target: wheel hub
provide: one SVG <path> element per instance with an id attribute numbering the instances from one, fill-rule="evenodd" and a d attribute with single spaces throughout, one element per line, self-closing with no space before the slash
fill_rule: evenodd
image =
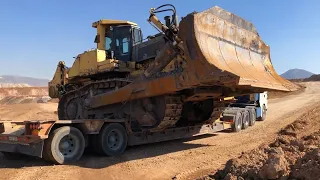
<path id="1" fill-rule="evenodd" d="M 241 129 L 242 126 L 240 122 L 238 125 L 238 129 Z"/>
<path id="2" fill-rule="evenodd" d="M 68 142 L 65 142 L 61 143 L 61 144 L 60 148 L 63 149 L 68 149 L 70 146 Z"/>
<path id="3" fill-rule="evenodd" d="M 62 138 L 59 144 L 59 150 L 63 155 L 69 157 L 67 156 L 71 156 L 74 153 L 76 148 L 75 148 L 76 146 L 74 138 L 70 136 L 66 136 Z"/>
<path id="4" fill-rule="evenodd" d="M 109 148 L 113 149 L 117 149 L 120 148 L 121 144 L 120 139 L 121 139 L 120 135 L 121 136 L 120 132 L 116 131 L 118 130 L 114 130 L 110 132 L 107 139 L 108 142 L 107 143 L 109 147 Z"/>

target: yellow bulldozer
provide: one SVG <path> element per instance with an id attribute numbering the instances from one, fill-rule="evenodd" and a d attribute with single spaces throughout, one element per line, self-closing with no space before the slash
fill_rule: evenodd
<path id="1" fill-rule="evenodd" d="M 151 9 L 148 21 L 158 29 L 160 33 L 143 40 L 141 28 L 134 22 L 120 20 L 99 20 L 91 25 L 98 31 L 94 41 L 98 47 L 78 55 L 70 69 L 63 62 L 59 62 L 53 79 L 49 84 L 49 94 L 51 98 L 59 98 L 58 116 L 60 120 L 81 119 L 126 118 L 130 117 L 133 122 L 140 126 L 157 130 L 174 126 L 181 117 L 187 121 L 203 121 L 207 120 L 215 107 L 215 103 L 228 96 L 238 96 L 242 94 L 258 93 L 269 90 L 293 91 L 298 87 L 279 76 L 273 68 L 270 58 L 270 48 L 261 39 L 253 24 L 219 7 L 213 7 L 200 13 L 196 12 L 189 14 L 178 22 L 175 6 L 168 4 Z M 167 11 L 173 12 L 171 16 L 164 16 L 164 24 L 157 18 L 156 14 Z"/>
<path id="2" fill-rule="evenodd" d="M 114 156 L 123 153 L 127 146 L 163 141 L 205 134 L 230 129 L 236 132 L 254 125 L 256 120 L 265 120 L 267 108 L 267 90 L 292 91 L 299 89 L 296 85 L 280 77 L 273 68 L 270 58 L 270 48 L 262 41 L 253 24 L 219 7 L 214 7 L 202 12 L 192 12 L 178 21 L 175 7 L 169 3 L 152 9 L 148 21 L 161 32 L 143 39 L 141 28 L 133 22 L 118 20 L 101 20 L 91 24 L 97 31 L 94 41 L 98 47 L 78 55 L 71 67 L 67 67 L 64 62 L 59 62 L 53 78 L 49 83 L 49 94 L 51 98 L 59 98 L 58 111 L 59 120 L 0 121 L 0 151 L 10 157 L 12 153 L 20 153 L 40 157 L 52 162 L 59 164 L 69 163 L 80 159 L 85 149 L 88 148 L 102 155 Z M 165 16 L 163 24 L 156 15 L 163 12 L 172 12 L 172 16 Z"/>

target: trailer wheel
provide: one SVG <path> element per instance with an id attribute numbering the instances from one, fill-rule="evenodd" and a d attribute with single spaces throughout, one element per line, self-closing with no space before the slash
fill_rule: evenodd
<path id="1" fill-rule="evenodd" d="M 247 129 L 249 126 L 250 117 L 249 116 L 249 112 L 248 111 L 244 111 L 242 114 L 242 129 Z"/>
<path id="2" fill-rule="evenodd" d="M 128 138 L 126 130 L 121 124 L 117 123 L 112 123 L 104 126 L 99 135 L 98 140 L 98 148 L 99 154 L 110 156 L 115 156 L 120 155 L 126 150 Z"/>
<path id="3" fill-rule="evenodd" d="M 267 111 L 265 104 L 264 104 L 262 108 L 261 118 L 260 116 L 259 119 L 260 121 L 264 121 L 266 118 L 267 113 L 266 115 Z"/>
<path id="4" fill-rule="evenodd" d="M 57 129 L 52 133 L 46 141 L 45 143 L 44 152 L 46 156 L 43 158 L 48 159 L 57 164 L 65 164 L 77 161 L 78 160 L 82 157 L 85 147 L 85 141 L 84 137 L 82 133 L 79 129 L 72 127 L 68 126 L 64 126 Z"/>
<path id="5" fill-rule="evenodd" d="M 249 126 L 251 126 L 255 125 L 256 119 L 256 115 L 255 110 L 251 110 L 249 111 L 250 117 Z"/>
<path id="6" fill-rule="evenodd" d="M 45 149 L 46 144 L 45 142 L 43 153 L 42 151 L 42 157 L 40 158 L 45 159 L 43 160 L 50 162 L 48 161 L 52 161 L 49 155 L 48 156 L 48 151 L 46 151 L 46 147 Z"/>
<path id="7" fill-rule="evenodd" d="M 235 115 L 234 119 L 235 117 L 234 122 L 232 126 L 232 130 L 233 132 L 237 132 L 241 131 L 242 127 L 242 114 L 241 112 L 237 112 L 236 117 Z"/>

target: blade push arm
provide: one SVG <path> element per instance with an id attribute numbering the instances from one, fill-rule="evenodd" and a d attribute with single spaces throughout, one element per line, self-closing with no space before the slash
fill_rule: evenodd
<path id="1" fill-rule="evenodd" d="M 166 4 L 161 6 L 157 8 L 151 8 L 150 11 L 150 15 L 148 21 L 154 25 L 157 29 L 163 32 L 168 40 L 166 44 L 149 67 L 143 73 L 145 77 L 149 77 L 163 70 L 180 52 L 180 50 L 179 45 L 181 41 L 178 37 L 177 35 L 178 31 L 177 19 L 175 7 L 169 4 Z M 166 25 L 164 24 L 157 18 L 156 13 L 164 12 L 167 11 L 173 11 L 172 20 L 171 22 L 170 18 L 166 17 Z M 168 9 L 160 10 L 160 8 L 165 7 L 170 5 L 173 9 Z"/>
<path id="2" fill-rule="evenodd" d="M 176 43 L 180 43 L 178 42 L 182 41 L 178 38 L 177 34 L 179 29 L 178 28 L 178 24 L 177 19 L 176 10 L 174 6 L 170 4 L 166 4 L 161 6 L 160 6 L 157 8 L 151 8 L 150 11 L 150 15 L 148 21 L 150 23 L 154 25 L 158 30 L 163 32 L 166 36 L 167 38 L 173 42 L 176 41 Z M 167 17 L 169 18 L 165 18 L 166 20 L 166 24 L 164 24 L 160 21 L 156 15 L 158 13 L 165 12 L 167 11 L 171 11 L 173 12 L 172 16 L 172 20 L 170 20 L 170 16 Z M 172 8 L 162 10 L 161 8 L 166 7 L 169 6 Z"/>

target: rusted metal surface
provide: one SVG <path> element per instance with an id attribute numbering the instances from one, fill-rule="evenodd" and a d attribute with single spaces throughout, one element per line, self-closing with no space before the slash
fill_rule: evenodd
<path id="1" fill-rule="evenodd" d="M 163 131 L 151 133 L 149 132 L 143 132 L 135 133 L 129 136 L 128 144 L 131 146 L 136 145 L 152 143 L 165 141 L 170 140 L 178 139 L 201 135 L 208 134 L 220 131 L 224 129 L 224 125 L 223 121 L 218 123 L 202 125 L 192 126 L 177 128 L 167 129 Z"/>
<path id="2" fill-rule="evenodd" d="M 155 59 L 153 63 L 151 63 L 149 67 L 144 71 L 144 75 L 147 77 L 151 76 L 161 71 L 176 57 L 178 53 L 175 49 L 173 45 L 170 43 L 166 43 L 165 47 L 163 48 L 159 54 Z"/>
<path id="3" fill-rule="evenodd" d="M 197 136 L 220 131 L 226 128 L 230 128 L 230 125 L 223 122 L 215 122 L 217 123 L 201 125 L 176 128 L 167 129 L 163 131 L 157 132 L 138 132 L 129 134 L 129 140 L 128 145 L 131 146 L 143 144 L 152 143 L 170 140 L 177 139 L 185 138 L 195 136 Z M 32 156 L 43 157 L 43 150 L 44 140 L 37 136 L 18 136 L 4 135 L 0 135 L 0 152 L 11 152 L 24 154 Z M 11 141 L 12 137 L 16 137 L 18 141 Z"/>
<path id="4" fill-rule="evenodd" d="M 100 107 L 108 104 L 112 104 L 136 99 L 156 96 L 178 92 L 180 90 L 206 86 L 208 87 L 216 86 L 233 88 L 234 90 L 224 94 L 225 97 L 247 93 L 254 93 L 268 90 L 291 91 L 297 90 L 298 86 L 284 79 L 278 75 L 272 65 L 270 58 L 270 48 L 261 39 L 252 24 L 241 18 L 223 10 L 217 6 L 202 12 L 190 14 L 181 21 L 179 27 L 179 38 L 183 41 L 177 45 L 182 46 L 184 51 L 180 55 L 185 58 L 186 65 L 181 73 L 174 73 L 167 76 L 146 80 L 136 79 L 132 84 L 120 89 L 93 97 L 88 102 L 88 106 L 94 108 Z M 150 67 L 158 70 L 159 63 L 154 62 Z M 152 73 L 147 71 L 148 75 Z M 154 75 L 158 72 L 152 72 Z"/>
<path id="5" fill-rule="evenodd" d="M 237 16 L 218 7 L 214 7 L 199 13 L 192 13 L 183 18 L 178 28 L 160 28 L 165 27 L 153 14 L 149 20 L 165 33 L 166 43 L 156 58 L 144 65 L 143 73 L 138 76 L 129 76 L 113 79 L 105 79 L 101 81 L 90 82 L 74 89 L 63 95 L 59 100 L 58 115 L 60 120 L 91 119 L 117 118 L 130 117 L 135 123 L 153 130 L 162 130 L 173 126 L 179 121 L 181 108 L 177 106 L 170 106 L 168 112 L 161 103 L 146 103 L 153 99 L 168 96 L 184 97 L 182 101 L 174 104 L 182 105 L 186 102 L 197 102 L 211 99 L 218 100 L 227 97 L 261 92 L 269 90 L 292 91 L 297 90 L 297 86 L 279 76 L 273 67 L 270 58 L 270 49 L 260 38 L 253 24 Z M 221 114 L 221 109 L 216 107 L 205 112 L 212 115 L 211 119 L 199 118 L 203 121 L 215 121 Z M 89 128 L 84 124 L 80 125 L 84 131 L 90 133 L 97 133 L 103 123 L 98 123 Z M 167 114 L 163 117 L 154 114 L 153 110 L 147 110 L 151 107 Z M 102 61 L 106 55 L 101 55 Z M 157 121 L 159 127 L 155 127 Z M 92 71 L 93 75 L 98 72 Z"/>
<path id="6" fill-rule="evenodd" d="M 40 142 L 29 144 L 18 144 L 8 143 L 0 142 L 0 152 L 7 152 L 18 153 L 27 155 L 31 156 L 42 157 L 42 153 L 43 141 L 40 141 Z"/>
<path id="7" fill-rule="evenodd" d="M 181 21 L 179 36 L 184 42 L 187 60 L 190 66 L 192 64 L 194 65 L 189 69 L 194 72 L 201 82 L 208 82 L 225 84 L 230 83 L 227 86 L 250 88 L 256 88 L 286 91 L 292 91 L 297 89 L 297 86 L 279 76 L 273 67 L 270 58 L 270 48 L 260 38 L 253 25 L 249 22 L 237 16 L 218 7 L 214 7 L 200 13 L 190 14 Z M 229 79 L 229 82 L 223 82 L 225 78 Z"/>
<path id="8" fill-rule="evenodd" d="M 2 142 L 14 144 L 28 144 L 40 142 L 42 140 L 47 138 L 48 137 L 44 138 L 43 137 L 34 135 L 22 135 L 6 134 L 0 134 L 0 142 Z"/>
<path id="9" fill-rule="evenodd" d="M 85 121 L 85 122 L 80 124 L 81 126 L 81 128 L 85 134 L 97 134 L 99 133 L 101 128 L 105 122 L 100 120 L 88 120 L 90 121 Z"/>
<path id="10" fill-rule="evenodd" d="M 143 98 L 150 97 L 159 96 L 164 94 L 173 93 L 179 90 L 178 76 L 173 74 L 168 76 L 162 77 L 149 80 L 138 80 L 124 87 L 117 90 L 104 93 L 100 95 L 94 96 L 87 100 L 86 105 L 92 107 L 90 108 L 95 108 L 111 104 L 133 100 Z"/>

